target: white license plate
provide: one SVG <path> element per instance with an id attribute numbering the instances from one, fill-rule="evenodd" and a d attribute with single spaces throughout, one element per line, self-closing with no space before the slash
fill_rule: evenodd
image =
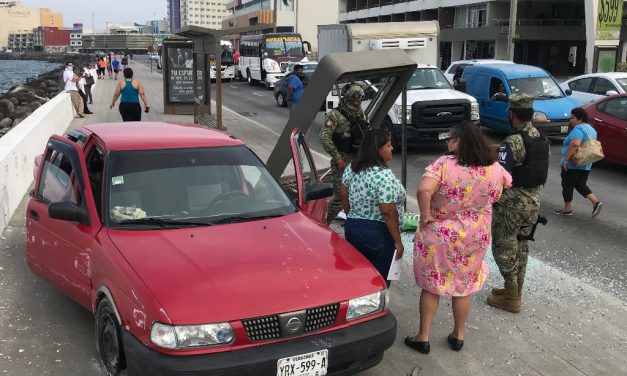
<path id="1" fill-rule="evenodd" d="M 448 132 L 444 132 L 446 133 L 439 133 L 438 138 L 440 140 L 444 140 L 448 138 L 449 138 L 450 133 Z"/>
<path id="2" fill-rule="evenodd" d="M 567 125 L 562 125 L 561 128 L 561 132 L 562 134 L 567 133 L 568 133 L 568 130 L 569 126 Z"/>
<path id="3" fill-rule="evenodd" d="M 327 349 L 304 354 L 296 355 L 280 359 L 277 362 L 277 376 L 321 376 L 327 374 L 328 356 L 328 351 Z"/>

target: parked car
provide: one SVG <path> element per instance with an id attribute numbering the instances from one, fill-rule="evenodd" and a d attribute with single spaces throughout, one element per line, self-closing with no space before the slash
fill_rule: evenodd
<path id="1" fill-rule="evenodd" d="M 126 368 L 128 375 L 237 374 L 274 375 L 352 374 L 376 365 L 395 340 L 397 322 L 387 308 L 387 283 L 362 254 L 326 226 L 326 198 L 333 192 L 330 184 L 321 183 L 304 137 L 297 129 L 290 135 L 297 185 L 295 196 L 290 197 L 261 161 L 242 141 L 200 126 L 145 122 L 133 124 L 104 124 L 81 126 L 64 137 L 52 135 L 43 154 L 36 158 L 35 186 L 27 207 L 26 259 L 30 269 L 95 314 L 95 334 L 98 353 L 109 375 L 116 375 Z M 300 371 L 287 374 L 286 368 Z"/>
<path id="2" fill-rule="evenodd" d="M 281 107 L 287 107 L 287 81 L 293 73 L 293 69 L 296 64 L 290 64 L 287 70 L 288 73 L 276 82 L 274 88 L 274 96 L 278 106 Z M 317 66 L 317 62 L 310 61 L 305 63 L 297 63 L 303 65 L 303 69 L 305 76 L 303 81 L 303 85 L 306 86 Z"/>
<path id="3" fill-rule="evenodd" d="M 466 92 L 476 98 L 479 103 L 480 125 L 501 132 L 508 133 L 512 131 L 508 116 L 508 99 L 510 95 L 523 93 L 534 97 L 534 108 L 535 112 L 532 121 L 535 127 L 546 136 L 562 136 L 568 133 L 570 118 L 570 111 L 575 107 L 582 105 L 580 101 L 570 97 L 570 90 L 563 91 L 552 76 L 542 68 L 520 64 L 500 64 L 486 64 L 470 66 L 465 68 L 462 78 L 465 82 Z M 495 96 L 501 84 L 503 83 L 507 96 Z"/>
<path id="4" fill-rule="evenodd" d="M 623 165 L 627 165 L 627 95 L 626 93 L 609 96 L 604 96 L 594 102 L 587 104 L 583 107 L 587 113 L 590 123 L 597 132 L 597 139 L 601 142 L 605 156 L 605 160 L 609 162 Z"/>
<path id="5" fill-rule="evenodd" d="M 453 77 L 456 71 L 458 66 L 464 67 L 480 64 L 489 64 L 498 63 L 509 64 L 513 64 L 513 62 L 508 60 L 486 59 L 473 59 L 471 60 L 461 60 L 453 62 L 449 66 L 443 73 L 444 75 L 451 85 L 453 85 Z"/>
<path id="6" fill-rule="evenodd" d="M 565 81 L 560 85 L 564 90 L 571 89 L 573 98 L 577 99 L 584 103 L 589 102 L 593 102 L 602 97 L 627 92 L 627 72 L 610 72 L 606 73 L 594 73 L 582 75 Z"/>

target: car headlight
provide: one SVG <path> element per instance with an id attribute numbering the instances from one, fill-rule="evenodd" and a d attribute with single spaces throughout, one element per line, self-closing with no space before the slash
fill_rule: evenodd
<path id="1" fill-rule="evenodd" d="M 232 342 L 234 338 L 234 332 L 230 324 L 225 323 L 198 325 L 173 326 L 160 323 L 154 323 L 151 329 L 151 341 L 158 346 L 169 349 L 175 349 L 199 347 L 219 345 L 227 344 Z"/>
<path id="2" fill-rule="evenodd" d="M 471 105 L 471 121 L 478 121 L 480 118 L 479 108 L 479 104 L 476 102 L 472 102 Z"/>
<path id="3" fill-rule="evenodd" d="M 401 112 L 402 114 L 402 105 L 398 105 L 394 104 L 393 107 L 394 114 L 396 118 L 398 125 L 402 122 Z M 406 109 L 406 116 L 407 122 L 411 122 L 411 106 L 407 106 Z"/>
<path id="4" fill-rule="evenodd" d="M 375 293 L 349 300 L 348 311 L 347 309 L 346 320 L 352 320 L 371 314 L 383 311 L 387 303 L 387 290 L 382 290 Z"/>
<path id="5" fill-rule="evenodd" d="M 545 123 L 549 122 L 549 121 L 547 117 L 544 113 L 540 112 L 534 112 L 534 114 L 532 120 L 533 123 Z"/>

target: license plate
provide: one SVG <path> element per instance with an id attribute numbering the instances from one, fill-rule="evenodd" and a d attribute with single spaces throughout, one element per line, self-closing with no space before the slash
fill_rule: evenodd
<path id="1" fill-rule="evenodd" d="M 277 376 L 321 376 L 327 374 L 328 356 L 328 351 L 327 349 L 304 354 L 296 355 L 280 359 L 277 362 Z"/>
<path id="2" fill-rule="evenodd" d="M 568 133 L 568 130 L 569 126 L 567 125 L 562 125 L 561 128 L 561 132 L 562 134 L 567 133 Z"/>
<path id="3" fill-rule="evenodd" d="M 448 138 L 449 138 L 450 133 L 449 132 L 445 132 L 443 133 L 439 133 L 438 138 L 440 140 L 444 140 Z"/>

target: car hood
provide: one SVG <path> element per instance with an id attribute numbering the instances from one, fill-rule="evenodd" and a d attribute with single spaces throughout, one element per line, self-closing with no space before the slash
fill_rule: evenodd
<path id="1" fill-rule="evenodd" d="M 550 99 L 534 100 L 534 104 L 533 106 L 535 111 L 542 112 L 546 115 L 549 120 L 558 120 L 569 119 L 571 110 L 583 104 L 579 101 L 567 95 L 566 97 Z"/>
<path id="2" fill-rule="evenodd" d="M 471 102 L 476 102 L 475 98 L 469 95 L 459 91 L 451 89 L 426 89 L 422 90 L 407 90 L 407 103 L 409 107 L 414 102 L 427 100 L 432 101 L 444 100 L 459 99 L 463 99 L 467 100 Z M 395 105 L 401 105 L 401 95 L 395 100 Z"/>
<path id="3" fill-rule="evenodd" d="M 333 303 L 368 294 L 384 288 L 384 281 L 366 259 L 348 243 L 327 227 L 319 224 L 304 214 L 300 212 L 278 218 L 243 223 L 180 229 L 137 231 L 108 229 L 109 237 L 153 294 L 174 324 L 186 324 L 219 322 L 291 311 Z"/>

